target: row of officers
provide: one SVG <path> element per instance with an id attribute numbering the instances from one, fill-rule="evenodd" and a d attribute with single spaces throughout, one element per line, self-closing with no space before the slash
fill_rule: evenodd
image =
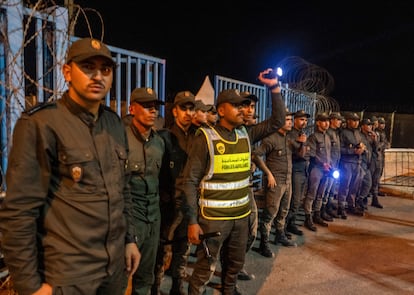
<path id="1" fill-rule="evenodd" d="M 102 104 L 112 85 L 115 63 L 107 46 L 94 38 L 82 38 L 71 44 L 62 70 L 68 89 L 59 99 L 39 105 L 23 113 L 15 125 L 6 176 L 6 193 L 0 212 L 1 249 L 15 289 L 21 295 L 70 295 L 159 294 L 164 271 L 169 268 L 172 279 L 170 294 L 203 294 L 217 267 L 221 265 L 221 292 L 226 295 L 241 294 L 237 287 L 237 281 L 243 273 L 246 252 L 251 248 L 259 228 L 261 235 L 261 255 L 272 257 L 268 242 L 271 224 L 276 220 L 277 240 L 290 244 L 287 233 L 301 234 L 295 223 L 298 208 L 303 204 L 306 214 L 306 227 L 316 231 L 313 221 L 320 224 L 331 195 L 337 197 L 337 214 L 346 219 L 345 206 L 356 212 L 371 191 L 373 203 L 380 207 L 377 196 L 379 182 L 373 177 L 381 172 L 381 163 L 373 170 L 372 166 L 383 148 L 380 144 L 381 134 L 367 121 L 362 121 L 361 132 L 358 128 L 359 118 L 353 113 L 347 120 L 347 127 L 336 133 L 338 141 L 328 137 L 329 115 L 317 114 L 315 132 L 308 137 L 303 131 L 309 115 L 302 111 L 293 114 L 286 110 L 277 76 L 267 75 L 273 71 L 268 68 L 258 74 L 258 80 L 267 87 L 271 97 L 271 116 L 262 122 L 255 122 L 254 114 L 257 97 L 234 89 L 223 90 L 217 95 L 215 107 L 202 105 L 190 91 L 181 91 L 175 97 L 171 111 L 174 118 L 172 125 L 156 129 L 159 107 L 163 104 L 153 89 L 144 87 L 135 88 L 130 95 L 129 115 L 122 120 L 114 111 Z M 266 173 L 266 205 L 260 223 L 252 185 L 252 173 L 256 166 Z M 191 243 L 196 246 L 196 261 L 185 291 L 184 284 Z M 218 117 L 218 121 L 193 123 L 199 110 L 203 113 L 211 111 Z M 335 182 L 328 186 L 330 172 L 337 167 L 343 170 L 337 194 Z"/>
<path id="2" fill-rule="evenodd" d="M 293 126 L 284 139 L 276 143 L 276 135 L 271 139 L 264 139 L 259 147 L 253 151 L 253 159 L 264 172 L 268 182 L 265 195 L 265 207 L 263 211 L 263 217 L 259 229 L 261 235 L 260 252 L 263 256 L 272 257 L 272 253 L 268 244 L 270 230 L 272 226 L 276 226 L 275 242 L 287 246 L 295 246 L 294 242 L 290 240 L 292 234 L 303 235 L 296 222 L 298 211 L 301 206 L 305 213 L 304 227 L 312 231 L 318 231 L 315 225 L 326 226 L 336 218 L 347 219 L 347 213 L 362 217 L 368 208 L 368 199 L 371 198 L 371 206 L 378 208 L 383 208 L 379 200 L 379 183 L 384 167 L 384 152 L 389 146 L 385 131 L 385 118 L 365 118 L 361 120 L 358 114 L 350 112 L 342 116 L 340 112 L 322 113 L 316 114 L 314 130 L 308 136 L 305 132 L 310 115 L 301 109 L 295 113 L 290 113 L 293 117 Z M 274 178 L 278 179 L 278 185 L 273 188 Z M 292 118 L 287 116 L 287 125 Z M 261 159 L 264 155 L 266 160 Z"/>

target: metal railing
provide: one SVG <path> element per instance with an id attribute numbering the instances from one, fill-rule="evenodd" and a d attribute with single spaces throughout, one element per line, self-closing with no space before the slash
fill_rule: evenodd
<path id="1" fill-rule="evenodd" d="M 66 8 L 56 6 L 40 11 L 26 7 L 22 0 L 9 0 L 0 2 L 0 161 L 0 184 L 3 184 L 2 180 L 7 167 L 7 162 L 14 126 L 22 111 L 31 107 L 40 102 L 44 102 L 59 98 L 67 88 L 61 69 L 64 62 L 67 49 L 70 43 L 78 38 L 69 34 L 69 30 L 72 26 L 68 20 L 68 12 Z M 125 116 L 128 112 L 131 91 L 137 87 L 150 87 L 154 89 L 160 99 L 165 101 L 165 90 L 166 60 L 133 51 L 115 47 L 107 44 L 117 65 L 114 75 L 113 85 L 104 102 L 121 116 Z M 161 107 L 159 115 L 164 116 L 165 109 Z"/>
<path id="2" fill-rule="evenodd" d="M 385 161 L 384 170 L 381 179 L 381 184 L 410 187 L 414 187 L 414 149 L 400 148 L 393 148 L 385 150 Z"/>

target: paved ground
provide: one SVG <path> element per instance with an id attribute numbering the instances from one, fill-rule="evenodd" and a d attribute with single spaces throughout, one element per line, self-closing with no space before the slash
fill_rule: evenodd
<path id="1" fill-rule="evenodd" d="M 326 295 L 348 295 L 356 294 L 361 295 L 414 294 L 414 207 L 413 188 L 407 188 L 407 193 L 401 192 L 401 188 L 395 187 L 388 190 L 393 192 L 394 196 L 380 197 L 380 202 L 384 205 L 384 209 L 369 207 L 368 213 L 363 217 L 350 216 L 347 220 L 335 219 L 327 228 L 319 227 L 317 232 L 312 232 L 303 228 L 305 235 L 301 237 L 293 236 L 299 247 L 293 248 L 271 245 L 272 250 L 276 253 L 275 258 L 266 258 L 254 251 L 260 242 L 256 241 L 253 250 L 248 253 L 246 259 L 246 267 L 248 271 L 255 274 L 256 278 L 251 281 L 238 281 L 239 288 L 244 295 L 289 295 L 293 294 Z M 206 295 L 217 295 L 221 293 L 215 288 L 219 282 L 219 277 L 215 276 L 206 291 Z M 162 285 L 162 295 L 168 294 L 171 283 L 170 277 L 166 276 Z M 13 294 L 5 288 L 7 284 L 3 277 L 0 289 L 0 294 Z M 188 273 L 191 274 L 194 257 L 190 257 Z"/>
<path id="2" fill-rule="evenodd" d="M 254 249 L 247 254 L 246 267 L 250 272 L 255 274 L 256 278 L 251 281 L 241 281 L 237 284 L 244 295 L 303 294 L 335 295 L 364 294 L 414 294 L 414 198 L 389 196 L 380 198 L 380 202 L 384 205 L 384 210 L 370 207 L 365 217 L 357 217 L 351 216 L 346 220 L 335 219 L 327 228 L 319 227 L 316 233 L 303 228 L 305 235 L 301 237 L 293 237 L 299 246 L 294 248 L 272 245 L 272 250 L 276 253 L 275 258 L 266 258 L 257 253 Z M 219 277 L 215 276 L 205 294 L 221 294 L 214 287 L 219 281 Z M 170 281 L 167 276 L 163 283 L 163 294 L 168 294 Z M 193 257 L 187 270 L 191 273 Z M 260 243 L 257 239 L 254 248 Z"/>

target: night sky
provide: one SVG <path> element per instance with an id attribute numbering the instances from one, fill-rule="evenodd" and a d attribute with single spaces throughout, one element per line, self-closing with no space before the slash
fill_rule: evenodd
<path id="1" fill-rule="evenodd" d="M 130 1 L 74 0 L 84 8 L 94 8 L 102 15 L 104 22 L 104 41 L 111 45 L 166 59 L 167 65 L 167 94 L 187 89 L 196 93 L 208 74 L 213 83 L 214 74 L 256 84 L 258 71 L 281 64 L 295 69 L 287 79 L 296 79 L 300 76 L 317 80 L 317 90 L 339 102 L 341 108 L 359 110 L 414 113 L 414 13 L 409 1 L 372 2 L 334 1 L 297 1 L 248 1 L 247 5 L 239 1 L 193 1 L 194 5 L 186 5 L 173 0 L 161 5 L 158 1 Z M 87 12 L 94 27 L 93 34 L 100 38 L 101 29 L 93 13 Z M 81 37 L 87 36 L 80 20 L 76 34 Z"/>

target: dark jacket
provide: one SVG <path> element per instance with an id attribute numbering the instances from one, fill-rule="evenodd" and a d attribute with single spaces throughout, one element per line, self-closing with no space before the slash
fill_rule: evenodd
<path id="1" fill-rule="evenodd" d="M 129 204 L 129 196 L 125 180 L 125 168 L 127 156 L 127 143 L 124 126 L 116 113 L 104 106 L 100 107 L 98 119 L 75 103 L 65 94 L 62 99 L 43 105 L 23 114 L 14 127 L 13 146 L 10 154 L 7 172 L 7 194 L 0 212 L 0 225 L 3 236 L 2 245 L 6 262 L 13 276 L 13 283 L 21 295 L 31 293 L 40 288 L 44 276 L 51 285 L 68 285 L 90 281 L 111 273 L 125 263 L 124 248 L 127 220 L 131 216 L 124 208 L 125 204 Z"/>
<path id="2" fill-rule="evenodd" d="M 159 175 L 162 163 L 162 158 L 165 151 L 165 146 L 164 142 L 157 132 L 152 130 L 148 139 L 144 140 L 134 125 L 132 123 L 126 127 L 130 151 L 128 158 L 128 166 L 127 170 L 130 175 L 130 186 L 134 219 L 137 219 L 149 223 L 160 220 L 159 197 Z M 137 236 L 138 240 L 141 237 Z"/>

